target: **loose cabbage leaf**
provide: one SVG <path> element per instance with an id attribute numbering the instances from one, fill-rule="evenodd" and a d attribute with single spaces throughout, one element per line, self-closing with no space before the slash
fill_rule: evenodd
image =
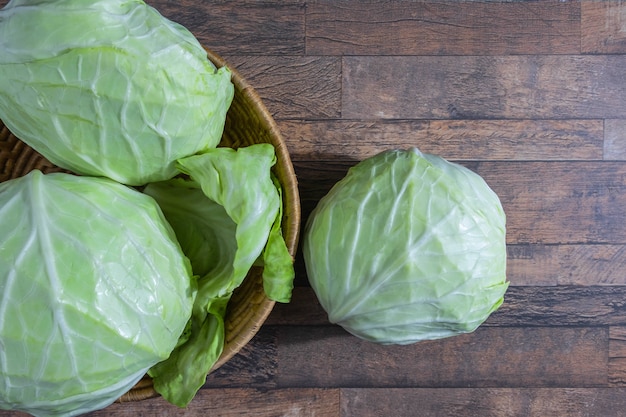
<path id="1" fill-rule="evenodd" d="M 191 315 L 196 286 L 189 261 L 184 255 L 174 233 L 153 198 L 111 180 L 57 173 L 45 175 L 37 170 L 23 177 L 0 183 L 0 347 L 0 408 L 21 410 L 39 416 L 76 415 L 107 406 L 131 388 L 155 364 L 167 358 L 179 341 Z"/>
<path id="2" fill-rule="evenodd" d="M 165 18 L 141 0 L 11 0 L 0 12 L 0 118 L 13 133 L 58 166 L 80 174 L 108 177 L 125 184 L 136 185 L 169 179 L 176 175 L 175 160 L 218 146 L 224 126 L 226 113 L 235 94 L 230 71 L 225 67 L 217 70 L 209 60 L 205 50 L 187 29 Z"/>
<path id="3" fill-rule="evenodd" d="M 293 281 L 295 277 L 295 272 L 293 266 L 293 260 L 289 252 L 284 239 L 281 228 L 283 213 L 283 206 L 281 203 L 278 213 L 270 231 L 267 243 L 262 256 L 260 264 L 263 265 L 263 280 L 264 290 L 269 299 L 279 302 L 285 303 L 290 302 L 293 288 Z M 279 199 L 282 203 L 282 189 L 277 179 L 273 177 L 274 183 L 279 193 Z"/>
<path id="4" fill-rule="evenodd" d="M 153 377 L 155 389 L 171 403 L 185 407 L 204 383 L 208 373 L 220 356 L 224 343 L 224 318 L 227 304 L 234 290 L 239 287 L 258 258 L 262 257 L 266 268 L 273 278 L 269 296 L 278 295 L 281 301 L 288 302 L 293 282 L 293 261 L 280 234 L 281 195 L 272 178 L 270 169 L 275 163 L 274 148 L 268 144 L 258 144 L 236 150 L 229 148 L 217 148 L 198 155 L 178 160 L 178 167 L 189 179 L 178 178 L 168 181 L 150 184 L 143 190 L 158 202 L 175 232 L 184 252 L 189 257 L 195 274 L 199 275 L 199 288 L 193 311 L 190 339 L 174 350 L 170 358 L 152 368 L 149 373 Z"/>
<path id="5" fill-rule="evenodd" d="M 205 287 L 208 281 L 204 280 L 200 286 L 199 291 L 202 301 L 198 300 L 194 305 L 194 310 L 190 321 L 191 325 L 189 336 L 186 341 L 175 348 L 168 359 L 153 366 L 147 373 L 153 378 L 153 388 L 169 402 L 180 407 L 186 407 L 204 383 L 208 373 L 220 356 L 223 350 L 225 337 L 224 318 L 230 295 L 215 296 Z"/>
<path id="6" fill-rule="evenodd" d="M 303 254 L 310 283 L 330 320 L 361 338 L 384 344 L 406 344 L 428 339 L 435 339 L 473 331 L 494 311 L 501 305 L 507 287 L 506 272 L 505 215 L 498 197 L 480 176 L 466 168 L 433 155 L 423 154 L 416 149 L 386 151 L 359 163 L 323 197 L 312 213 L 305 228 L 303 243 Z"/>

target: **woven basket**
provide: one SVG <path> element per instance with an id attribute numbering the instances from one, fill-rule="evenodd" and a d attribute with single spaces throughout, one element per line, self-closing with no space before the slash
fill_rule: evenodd
<path id="1" fill-rule="evenodd" d="M 240 75 L 237 71 L 231 68 L 235 92 L 232 104 L 228 111 L 221 145 L 236 148 L 257 143 L 270 143 L 275 147 L 277 162 L 273 170 L 282 186 L 284 203 L 283 214 L 283 235 L 289 251 L 293 257 L 297 248 L 300 225 L 300 203 L 295 173 L 285 144 L 275 122 L 255 91 Z M 213 368 L 215 370 L 234 356 L 257 332 L 273 308 L 274 303 L 265 296 L 262 284 L 261 268 L 253 268 L 243 283 L 234 293 L 228 306 L 225 324 L 225 344 L 223 353 Z M 35 168 L 47 173 L 63 171 L 52 164 L 9 132 L 7 128 L 0 121 L 0 181 L 4 181 L 24 175 Z M 149 377 L 145 376 L 138 384 L 118 400 L 120 402 L 141 400 L 158 396 Z M 209 58 L 218 68 L 227 65 L 222 58 L 207 50 Z"/>

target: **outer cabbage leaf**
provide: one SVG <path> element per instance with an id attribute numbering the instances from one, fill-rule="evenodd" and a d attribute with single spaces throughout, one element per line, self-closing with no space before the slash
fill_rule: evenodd
<path id="1" fill-rule="evenodd" d="M 310 283 L 330 320 L 361 338 L 384 344 L 406 344 L 428 339 L 435 339 L 473 331 L 501 304 L 507 287 L 506 274 L 505 215 L 498 197 L 480 176 L 468 169 L 435 156 L 422 154 L 416 148 L 406 151 L 395 150 L 384 152 L 359 163 L 322 198 L 310 217 L 304 232 L 303 252 Z"/>
<path id="2" fill-rule="evenodd" d="M 225 116 L 235 93 L 228 68 L 217 69 L 208 59 L 204 49 L 187 29 L 163 17 L 153 8 L 138 0 L 11 0 L 0 13 L 0 117 L 13 133 L 58 166 L 83 174 L 108 177 L 123 183 L 135 185 L 172 178 L 176 173 L 175 160 L 218 146 L 224 128 Z"/>
<path id="3" fill-rule="evenodd" d="M 47 174 L 34 171 L 25 176 L 0 184 L 0 347 L 0 408 L 21 410 L 39 416 L 77 415 L 107 406 L 128 390 L 155 364 L 167 358 L 177 343 L 190 317 L 196 290 L 189 260 L 184 256 L 173 232 L 153 198 L 111 180 L 62 174 Z"/>
<path id="4" fill-rule="evenodd" d="M 256 260 L 262 258 L 273 280 L 269 297 L 277 295 L 285 302 L 289 300 L 294 276 L 292 259 L 280 234 L 281 194 L 273 180 L 270 169 L 275 163 L 274 148 L 268 144 L 258 144 L 236 150 L 229 148 L 216 148 L 203 154 L 180 159 L 177 167 L 191 179 L 176 179 L 147 185 L 144 192 L 156 199 L 174 230 L 199 279 L 199 290 L 194 304 L 190 339 L 175 349 L 170 358 L 152 368 L 149 373 L 153 378 L 155 388 L 167 401 L 182 407 L 187 405 L 205 381 L 207 374 L 221 355 L 224 343 L 224 318 L 227 304 L 233 292 L 243 281 Z"/>

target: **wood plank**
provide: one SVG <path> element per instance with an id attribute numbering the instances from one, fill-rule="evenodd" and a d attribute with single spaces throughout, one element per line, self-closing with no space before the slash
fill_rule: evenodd
<path id="1" fill-rule="evenodd" d="M 626 53 L 626 4 L 619 0 L 609 0 L 607 1 L 581 1 L 581 47 L 583 53 Z"/>
<path id="2" fill-rule="evenodd" d="M 512 244 L 613 244 L 620 245 L 626 243 L 626 228 L 622 207 L 626 206 L 626 164 L 622 162 L 553 161 L 549 162 L 513 161 L 494 161 L 460 162 L 481 175 L 499 196 L 507 214 L 507 243 Z M 346 174 L 347 170 L 358 162 L 345 158 L 341 161 L 332 161 L 322 164 L 318 161 L 293 161 L 299 181 L 303 217 L 305 221 L 319 200 Z"/>
<path id="3" fill-rule="evenodd" d="M 208 375 L 204 387 L 211 388 L 234 388 L 244 386 L 248 388 L 272 388 L 276 386 L 277 352 L 277 328 L 269 326 L 265 326 L 234 356 L 219 368 Z"/>
<path id="4" fill-rule="evenodd" d="M 343 58 L 343 117 L 350 119 L 451 119 L 510 118 L 514 119 L 625 118 L 626 112 L 626 55 L 574 56 L 532 56 L 480 56 L 347 56 Z"/>
<path id="5" fill-rule="evenodd" d="M 492 187 L 499 196 L 507 214 L 507 238 L 509 243 L 605 243 L 620 244 L 626 242 L 626 224 L 623 220 L 622 198 L 626 198 L 626 164 L 618 163 L 552 162 L 540 163 L 508 162 L 479 162 L 474 168 Z"/>
<path id="6" fill-rule="evenodd" d="M 555 326 L 603 326 L 607 325 L 618 326 L 626 324 L 626 311 L 624 311 L 624 300 L 626 300 L 626 286 L 519 286 L 511 285 L 506 292 L 504 304 L 486 320 L 482 327 L 497 327 L 516 326 L 520 327 Z M 328 318 L 310 287 L 296 287 L 294 291 L 294 297 L 292 303 L 276 305 L 265 324 L 271 326 L 301 325 L 306 326 L 329 325 Z"/>
<path id="7" fill-rule="evenodd" d="M 374 387 L 537 387 L 601 387 L 607 385 L 607 364 L 608 332 L 607 328 L 553 327 L 525 328 L 501 328 L 481 327 L 473 333 L 434 341 L 427 341 L 405 346 L 384 346 L 360 340 L 337 327 L 296 327 L 282 326 L 279 336 L 290 343 L 279 344 L 279 387 L 347 387 L 351 388 Z"/>
<path id="8" fill-rule="evenodd" d="M 306 48 L 308 54 L 364 55 L 483 55 L 518 54 L 574 54 L 580 52 L 580 5 L 576 2 L 563 2 L 553 1 L 528 3 L 508 2 L 416 2 L 408 3 L 404 1 L 367 2 L 352 0 L 339 2 L 333 1 L 317 1 L 307 5 Z"/>
<path id="9" fill-rule="evenodd" d="M 611 386 L 626 387 L 626 326 L 623 325 L 619 326 L 611 326 L 609 330 L 608 375 L 609 381 Z M 623 308 L 626 303 L 622 299 L 621 307 Z"/>
<path id="10" fill-rule="evenodd" d="M 626 160 L 626 119 L 608 119 L 604 121 L 604 160 Z"/>
<path id="11" fill-rule="evenodd" d="M 266 327 L 290 325 L 292 326 L 301 325 L 306 326 L 329 325 L 328 315 L 321 306 L 312 288 L 308 287 L 295 287 L 292 294 L 291 302 L 287 304 L 276 304 L 265 322 L 261 331 L 265 331 Z"/>
<path id="12" fill-rule="evenodd" d="M 154 7 L 167 18 L 183 24 L 193 33 L 204 46 L 219 54 L 231 53 L 248 54 L 304 54 L 304 26 L 305 20 L 303 3 L 299 1 L 276 1 L 252 2 L 243 0 L 212 2 L 208 7 L 206 3 L 189 0 L 185 0 L 173 2 L 165 0 L 150 0 L 146 2 Z"/>
<path id="13" fill-rule="evenodd" d="M 626 390 L 613 388 L 532 388 L 522 389 L 496 388 L 465 388 L 443 389 L 422 388 L 414 389 L 377 389 L 347 388 L 341 390 L 341 403 L 342 417 L 376 417 L 390 415 L 397 417 L 406 417 L 418 415 L 422 417 L 491 417 L 514 416 L 534 417 L 557 416 L 578 417 L 601 416 L 622 416 L 626 405 Z"/>
<path id="14" fill-rule="evenodd" d="M 293 159 L 322 161 L 333 160 L 361 160 L 374 155 L 384 149 L 417 147 L 424 152 L 436 154 L 448 159 L 461 160 L 575 160 L 603 159 L 603 120 L 389 120 L 385 121 L 371 120 L 285 120 L 278 123 Z M 614 149 L 611 154 L 617 154 Z"/>
<path id="15" fill-rule="evenodd" d="M 513 244 L 507 246 L 507 276 L 513 285 L 532 285 L 536 286 L 545 285 L 626 285 L 626 245 L 593 244 L 571 245 Z"/>
<path id="16" fill-rule="evenodd" d="M 177 408 L 159 397 L 154 399 L 131 403 L 116 403 L 103 410 L 90 413 L 89 417 L 106 417 L 177 416 L 189 416 L 252 417 L 268 416 L 339 417 L 340 392 L 336 389 L 317 389 L 313 388 L 277 389 L 223 388 L 225 389 L 201 389 L 186 409 Z"/>
<path id="17" fill-rule="evenodd" d="M 294 167 L 295 173 L 298 179 L 299 193 L 301 202 L 302 220 L 302 225 L 305 225 L 310 213 L 322 197 L 327 194 L 334 184 L 346 175 L 350 167 L 356 165 L 359 161 L 346 158 L 341 160 L 329 160 L 322 163 L 319 161 L 310 161 L 295 159 L 292 160 Z"/>
<path id="18" fill-rule="evenodd" d="M 623 307 L 626 296 L 626 286 L 564 286 L 542 287 L 524 286 L 520 287 L 512 286 L 507 291 L 503 305 L 489 317 L 485 325 L 492 326 L 587 326 L 620 325 L 626 322 L 626 312 Z"/>
<path id="19" fill-rule="evenodd" d="M 222 56 L 254 87 L 273 116 L 278 119 L 285 118 L 339 118 L 341 113 L 341 60 L 335 57 L 259 56 L 247 56 L 226 54 Z"/>

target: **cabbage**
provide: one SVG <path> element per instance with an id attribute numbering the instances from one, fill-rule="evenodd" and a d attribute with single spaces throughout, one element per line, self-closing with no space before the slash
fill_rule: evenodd
<path id="1" fill-rule="evenodd" d="M 0 118 L 13 133 L 56 165 L 80 174 L 108 177 L 122 183 L 136 185 L 169 179 L 176 175 L 175 160 L 218 146 L 223 129 L 226 113 L 234 94 L 230 71 L 224 67 L 217 70 L 207 57 L 206 52 L 191 33 L 182 26 L 168 20 L 141 0 L 11 0 L 0 12 Z"/>
<path id="2" fill-rule="evenodd" d="M 188 340 L 178 346 L 167 360 L 158 364 L 149 371 L 154 383 L 154 388 L 169 402 L 182 407 L 188 404 L 205 381 L 207 375 L 222 353 L 225 337 L 224 321 L 227 305 L 235 289 L 240 286 L 254 264 L 260 262 L 263 266 L 264 288 L 267 296 L 274 301 L 286 302 L 290 300 L 294 276 L 293 261 L 280 232 L 280 222 L 282 215 L 282 202 L 280 190 L 272 177 L 270 169 L 276 161 L 273 145 L 263 143 L 237 149 L 219 148 L 179 160 L 177 166 L 189 178 L 177 178 L 167 181 L 149 184 L 144 191 L 158 202 L 181 244 L 183 251 L 190 259 L 194 274 L 198 276 L 198 293 L 195 301 Z"/>
<path id="3" fill-rule="evenodd" d="M 498 197 L 480 176 L 466 168 L 433 155 L 423 154 L 414 148 L 409 150 L 392 150 L 383 152 L 359 163 L 321 199 L 307 222 L 303 238 L 303 254 L 310 283 L 331 322 L 336 323 L 358 337 L 382 344 L 406 344 L 429 339 L 436 339 L 474 331 L 501 304 L 508 285 L 506 275 L 505 214 Z"/>
<path id="4" fill-rule="evenodd" d="M 37 170 L 23 177 L 0 183 L 0 347 L 0 408 L 21 410 L 39 416 L 74 415 L 105 407 L 131 388 L 152 366 L 166 359 L 177 345 L 190 317 L 196 290 L 190 264 L 156 202 L 149 196 L 110 180 L 59 173 L 44 175 Z"/>

